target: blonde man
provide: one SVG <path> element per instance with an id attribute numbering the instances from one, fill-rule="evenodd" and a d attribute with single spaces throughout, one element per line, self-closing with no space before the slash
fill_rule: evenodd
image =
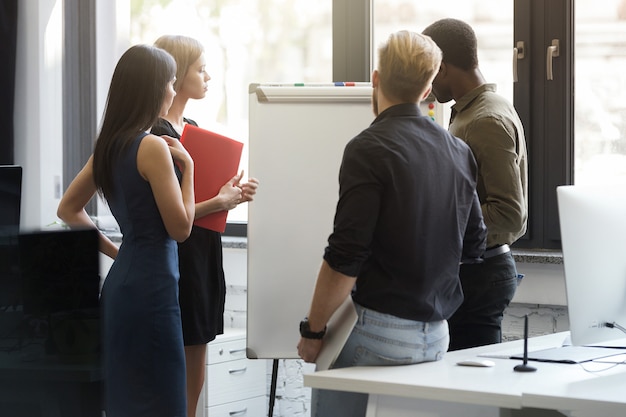
<path id="1" fill-rule="evenodd" d="M 464 299 L 458 274 L 460 262 L 479 262 L 485 246 L 486 233 L 476 192 L 477 167 L 469 147 L 420 113 L 419 102 L 428 95 L 441 61 L 441 51 L 429 37 L 408 30 L 392 34 L 379 50 L 379 65 L 372 75 L 374 122 L 348 143 L 345 149 L 339 175 L 340 190 L 333 231 L 328 240 L 308 316 L 300 325 L 301 338 L 298 346 L 299 354 L 306 362 L 314 362 L 322 346 L 325 326 L 333 312 L 351 291 L 359 317 L 356 325 L 335 364 L 335 368 L 362 365 L 400 365 L 440 360 L 448 348 L 449 338 L 447 320 Z M 312 396 L 312 416 L 365 416 L 368 395 L 315 389 Z"/>

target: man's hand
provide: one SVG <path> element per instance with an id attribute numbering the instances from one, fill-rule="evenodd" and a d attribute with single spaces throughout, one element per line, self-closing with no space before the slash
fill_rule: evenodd
<path id="1" fill-rule="evenodd" d="M 301 338 L 299 343 L 297 347 L 299 356 L 306 362 L 310 363 L 314 363 L 318 356 L 321 349 L 323 343 L 323 339 L 315 339 Z"/>

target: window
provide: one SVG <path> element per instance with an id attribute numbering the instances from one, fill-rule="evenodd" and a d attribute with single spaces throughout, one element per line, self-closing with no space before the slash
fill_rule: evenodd
<path id="1" fill-rule="evenodd" d="M 437 2 L 415 2 L 406 0 L 225 0 L 218 2 L 195 0 L 128 0 L 132 7 L 131 42 L 153 42 L 161 33 L 180 33 L 198 38 L 205 44 L 211 80 L 208 98 L 189 104 L 189 115 L 203 126 L 247 143 L 247 88 L 251 82 L 292 82 L 369 81 L 377 46 L 392 30 L 405 29 L 420 30 L 435 19 L 448 16 L 457 17 L 472 23 L 478 37 L 481 68 L 488 81 L 498 83 L 498 92 L 513 100 L 525 126 L 529 153 L 529 232 L 517 245 L 530 248 L 560 248 L 560 238 L 555 187 L 562 184 L 579 183 L 626 182 L 626 107 L 620 93 L 626 89 L 626 74 L 622 70 L 626 62 L 626 0 L 604 0 L 600 8 L 596 0 L 441 0 Z M 560 54 L 552 60 L 555 79 L 546 81 L 546 50 L 558 38 Z M 514 83 L 512 77 L 513 47 L 524 41 L 524 57 L 517 61 L 518 81 Z M 246 221 L 247 213 L 244 208 L 229 215 L 229 221 Z"/>
<path id="2" fill-rule="evenodd" d="M 574 180 L 575 184 L 626 183 L 626 106 L 623 99 L 623 93 L 626 89 L 626 18 L 626 0 L 612 0 L 603 2 L 600 8 L 595 0 L 575 0 L 575 127 Z"/>
<path id="3" fill-rule="evenodd" d="M 418 2 L 403 0 L 374 0 L 374 30 L 373 43 L 374 65 L 377 61 L 377 50 L 379 45 L 386 40 L 390 33 L 404 29 L 420 32 L 430 24 L 441 18 L 456 18 L 465 21 L 474 28 L 478 41 L 478 55 L 480 67 L 483 74 L 488 82 L 498 84 L 498 93 L 503 95 L 513 102 L 512 46 L 513 42 L 513 0 L 493 0 L 489 1 L 481 0 L 441 0 L 434 2 Z"/>
<path id="4" fill-rule="evenodd" d="M 204 45 L 208 72 L 211 77 L 208 94 L 203 100 L 193 100 L 188 103 L 186 116 L 196 121 L 202 127 L 244 142 L 244 153 L 241 166 L 247 171 L 248 115 L 248 87 L 250 83 L 263 83 L 330 82 L 332 70 L 332 47 L 331 12 L 332 0 L 317 1 L 299 0 L 226 0 L 218 2 L 211 2 L 200 0 L 165 0 L 161 1 L 131 0 L 131 43 L 152 43 L 162 34 L 178 34 L 196 38 Z M 229 213 L 228 223 L 247 222 L 247 205 L 243 204 Z"/>
<path id="5" fill-rule="evenodd" d="M 384 40 L 388 33 L 400 29 L 410 29 L 418 31 L 439 18 L 454 17 L 468 22 L 475 30 L 478 40 L 478 51 L 481 70 L 487 81 L 497 83 L 498 92 L 513 102 L 524 124 L 529 156 L 529 215 L 528 232 L 516 245 L 520 247 L 541 248 L 560 248 L 560 237 L 557 213 L 555 186 L 571 182 L 572 104 L 571 96 L 572 86 L 572 33 L 573 21 L 572 0 L 528 0 L 492 1 L 444 0 L 433 3 L 418 3 L 400 0 L 374 0 L 375 31 L 374 38 L 376 45 Z M 546 80 L 546 48 L 551 45 L 552 38 L 560 40 L 560 57 L 553 62 L 554 80 Z M 519 47 L 525 56 L 514 62 L 514 47 L 523 42 Z M 518 79 L 514 83 L 513 76 L 514 63 L 517 70 Z"/>

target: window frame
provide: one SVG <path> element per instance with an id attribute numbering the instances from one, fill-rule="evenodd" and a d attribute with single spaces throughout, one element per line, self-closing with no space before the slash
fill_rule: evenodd
<path id="1" fill-rule="evenodd" d="M 81 169 L 92 153 L 97 128 L 96 91 L 97 82 L 96 75 L 96 0 L 63 0 L 63 23 L 64 39 L 63 52 L 63 105 L 63 190 L 67 189 L 71 182 Z M 86 206 L 87 214 L 96 215 L 97 207 L 97 202 L 94 197 Z"/>
<path id="2" fill-rule="evenodd" d="M 529 216 L 527 233 L 514 245 L 519 248 L 540 249 L 561 249 L 556 186 L 573 184 L 574 139 L 574 0 L 514 0 L 514 40 L 525 42 L 525 58 L 518 62 L 518 81 L 514 86 L 514 103 L 524 126 L 528 150 L 529 200 Z M 547 47 L 551 45 L 553 39 L 559 39 L 559 57 L 553 59 L 554 80 L 546 80 Z"/>

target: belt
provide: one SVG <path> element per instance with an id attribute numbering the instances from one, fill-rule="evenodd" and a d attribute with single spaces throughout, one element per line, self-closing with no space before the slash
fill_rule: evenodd
<path id="1" fill-rule="evenodd" d="M 485 251 L 482 257 L 484 259 L 492 258 L 506 253 L 510 252 L 510 248 L 508 244 L 504 244 L 502 245 L 496 246 L 486 250 Z"/>

